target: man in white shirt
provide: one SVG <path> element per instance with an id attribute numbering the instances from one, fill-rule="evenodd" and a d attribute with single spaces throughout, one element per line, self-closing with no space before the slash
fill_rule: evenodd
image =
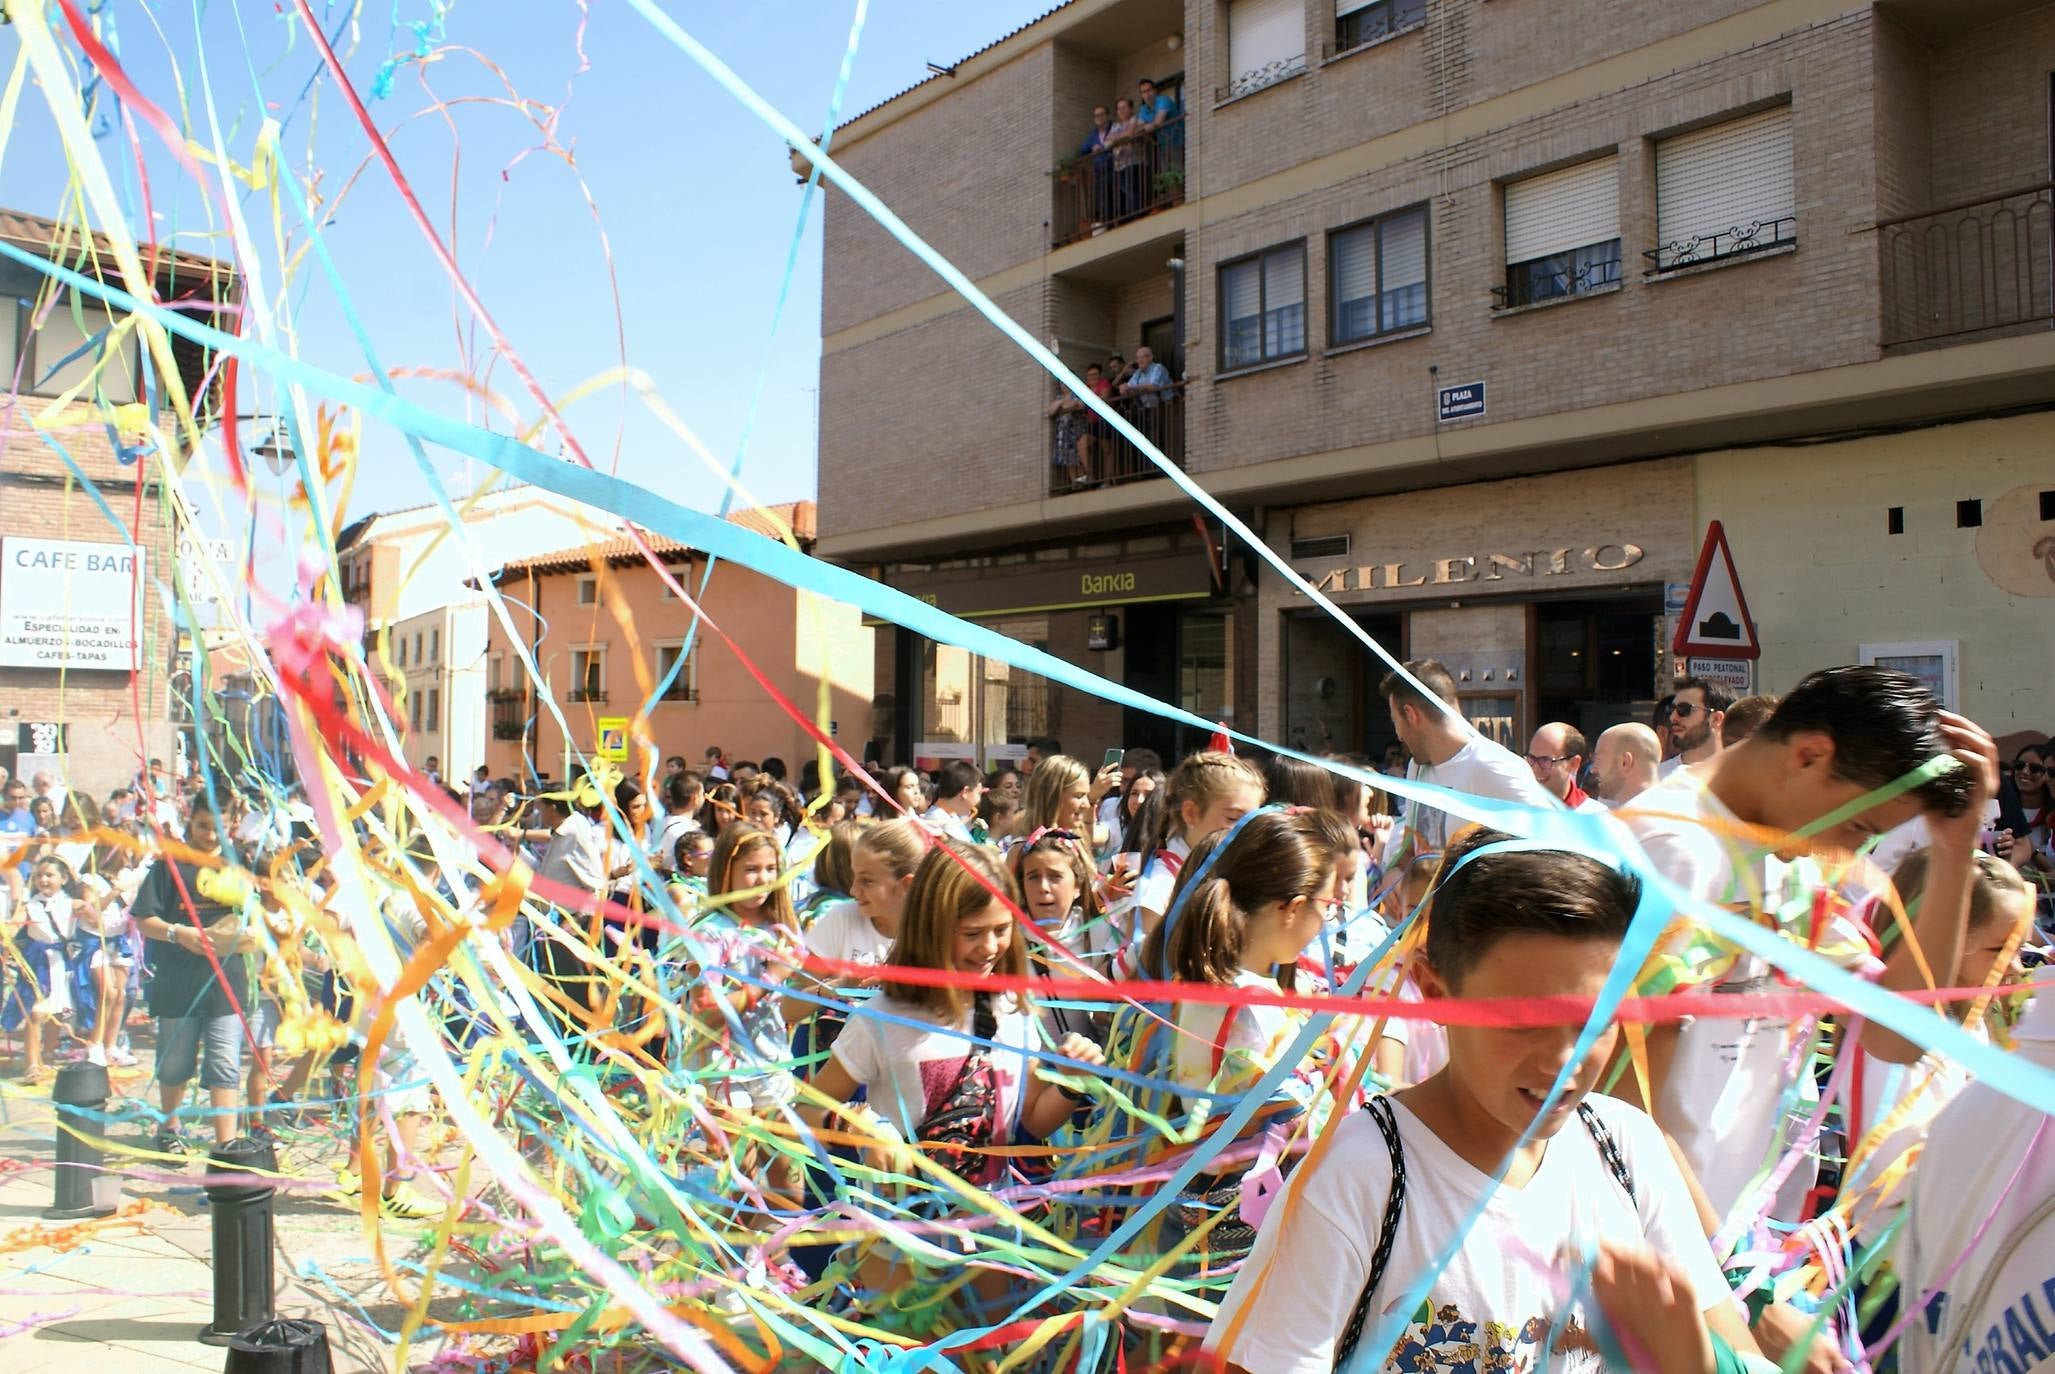
<path id="1" fill-rule="evenodd" d="M 1936 1117 L 1910 1179 L 1907 1219 L 1900 1252 L 1902 1302 L 1911 1305 L 1933 1291 L 1932 1300 L 1907 1327 L 1900 1348 L 1904 1374 L 2000 1369 L 2032 1374 L 2055 1372 L 2055 1148 L 2048 1116 L 1980 1082 L 1968 1088 Z M 2036 993 L 2015 1031 L 2016 1053 L 2026 1062 L 2055 1070 L 2055 970 L 2042 969 L 2036 981 Z"/>
<path id="2" fill-rule="evenodd" d="M 1827 882 L 1810 849 L 1848 852 L 1918 814 L 1928 817 L 1933 855 L 1929 883 L 1909 940 L 1891 946 L 1880 985 L 1900 992 L 1924 985 L 1913 944 L 1933 969 L 1956 968 L 1968 916 L 1971 867 L 1983 797 L 1995 788 L 1995 745 L 1974 723 L 1940 711 L 1931 694 L 1911 676 L 1867 666 L 1829 669 L 1808 676 L 1750 740 L 1641 793 L 1626 820 L 1652 869 L 1695 899 L 1753 917 L 1796 922 L 1787 934 L 1851 968 L 1871 959 L 1860 923 L 1828 890 L 1826 908 L 1814 906 Z M 1725 1217 L 1779 1148 L 1789 1019 L 1712 1017 L 1649 1028 L 1647 1043 L 1653 1113 L 1694 1168 L 1714 1209 Z M 1941 756 L 1951 753 L 1963 764 L 1803 840 L 1794 835 Z M 1772 978 L 1764 960 L 1740 954 L 1712 985 L 1688 993 L 1768 991 Z M 1902 1064 L 1918 1060 L 1920 1048 L 1871 1024 L 1863 1031 L 1862 1046 L 1880 1059 Z M 1695 933 L 1689 917 L 1674 923 L 1665 941 L 1674 950 Z M 1621 1076 L 1619 1094 L 1640 1101 L 1634 1073 Z"/>
<path id="3" fill-rule="evenodd" d="M 1585 763 L 1587 743 L 1584 734 L 1574 726 L 1564 722 L 1553 722 L 1542 725 L 1533 735 L 1525 759 L 1537 782 L 1567 808 L 1581 811 L 1604 810 L 1581 787 L 1578 780 Z"/>
<path id="4" fill-rule="evenodd" d="M 604 893 L 609 883 L 605 858 L 605 833 L 589 813 L 562 797 L 551 796 L 540 799 L 551 833 L 538 868 L 539 876 L 586 893 Z"/>
<path id="5" fill-rule="evenodd" d="M 1404 665 L 1411 676 L 1441 699 L 1429 700 L 1397 673 L 1387 674 L 1381 686 L 1394 730 L 1411 755 L 1406 777 L 1476 796 L 1515 802 L 1542 810 L 1556 806 L 1558 800 L 1542 786 L 1526 763 L 1505 747 L 1476 733 L 1459 714 L 1453 677 L 1439 661 L 1424 658 Z M 1382 858 L 1387 872 L 1419 855 L 1442 852 L 1451 828 L 1446 812 L 1409 801 L 1403 825 L 1393 827 Z"/>
<path id="6" fill-rule="evenodd" d="M 1678 683 L 1671 707 L 1671 730 L 1677 753 L 1659 767 L 1659 777 L 1667 778 L 1681 767 L 1703 764 L 1723 748 L 1722 732 L 1727 708 L 1733 704 L 1733 697 L 1726 689 L 1697 677 L 1688 677 Z"/>
<path id="7" fill-rule="evenodd" d="M 1655 734 L 1649 727 L 1633 722 L 1612 726 L 1602 734 L 1594 750 L 1592 772 L 1599 799 L 1614 809 L 1625 805 L 1657 782 L 1662 747 Z"/>
<path id="8" fill-rule="evenodd" d="M 975 817 L 984 789 L 983 775 L 973 764 L 959 759 L 944 764 L 936 775 L 936 802 L 922 817 L 927 826 L 946 836 L 971 844 L 970 823 Z"/>

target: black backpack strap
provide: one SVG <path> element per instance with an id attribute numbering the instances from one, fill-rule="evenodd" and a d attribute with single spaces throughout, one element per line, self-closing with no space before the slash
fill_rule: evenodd
<path id="1" fill-rule="evenodd" d="M 1364 1107 L 1377 1124 L 1389 1151 L 1392 1183 L 1366 1280 L 1335 1346 L 1333 1369 L 1339 1371 L 1345 1368 L 1361 1340 L 1373 1297 L 1388 1264 L 1404 1206 L 1405 1182 L 1403 1146 L 1389 1100 L 1381 1095 L 1370 1098 Z"/>
<path id="2" fill-rule="evenodd" d="M 1577 1111 L 1609 1171 L 1622 1188 L 1632 1203 L 1638 1208 L 1638 1195 L 1632 1175 L 1609 1128 L 1587 1102 L 1579 1102 Z"/>

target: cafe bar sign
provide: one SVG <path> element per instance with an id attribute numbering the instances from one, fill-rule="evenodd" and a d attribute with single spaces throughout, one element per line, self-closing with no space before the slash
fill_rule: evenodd
<path id="1" fill-rule="evenodd" d="M 1307 577 L 1322 594 L 1358 592 L 1392 592 L 1473 584 L 1523 584 L 1556 578 L 1611 574 L 1626 570 L 1643 561 L 1645 549 L 1629 543 L 1475 555 L 1461 555 L 1418 561 L 1409 560 L 1333 568 L 1317 577 Z"/>

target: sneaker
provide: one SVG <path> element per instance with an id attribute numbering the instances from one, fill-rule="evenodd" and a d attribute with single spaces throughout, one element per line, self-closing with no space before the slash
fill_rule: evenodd
<path id="1" fill-rule="evenodd" d="M 361 1179 L 355 1171 L 345 1167 L 339 1169 L 337 1175 L 337 1191 L 346 1197 L 356 1197 L 362 1192 Z"/>
<path id="2" fill-rule="evenodd" d="M 173 1167 L 182 1167 L 190 1157 L 191 1149 L 179 1133 L 168 1131 L 160 1131 L 154 1137 L 153 1148 L 157 1154 L 167 1157 L 164 1162 Z"/>
<path id="3" fill-rule="evenodd" d="M 388 1218 L 406 1220 L 421 1220 L 442 1216 L 446 1204 L 408 1183 L 400 1183 L 390 1195 L 383 1197 L 380 1210 Z"/>
<path id="4" fill-rule="evenodd" d="M 135 1055 L 124 1045 L 119 1044 L 107 1056 L 107 1062 L 114 1066 L 123 1067 L 136 1067 L 139 1062 Z"/>
<path id="5" fill-rule="evenodd" d="M 86 1062 L 93 1065 L 105 1067 L 110 1063 L 104 1047 L 96 1041 L 88 1047 L 86 1054 Z"/>

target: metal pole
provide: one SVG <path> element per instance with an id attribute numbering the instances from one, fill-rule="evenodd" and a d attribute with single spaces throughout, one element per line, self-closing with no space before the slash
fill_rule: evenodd
<path id="1" fill-rule="evenodd" d="M 111 1092 L 107 1067 L 90 1063 L 76 1063 L 59 1068 L 52 1095 L 57 1117 L 55 1136 L 55 1192 L 53 1205 L 42 1213 L 47 1220 L 70 1220 L 109 1215 L 116 1209 L 113 1205 L 95 1205 L 93 1184 L 102 1174 L 103 1153 L 93 1141 L 100 1128 L 95 1122 L 101 1115 Z"/>
<path id="2" fill-rule="evenodd" d="M 274 1187 L 262 1174 L 275 1174 L 276 1162 L 271 1145 L 243 1136 L 217 1147 L 208 1159 L 210 1179 L 204 1188 L 211 1211 L 214 1318 L 197 1338 L 208 1345 L 227 1345 L 236 1333 L 274 1318 Z"/>

